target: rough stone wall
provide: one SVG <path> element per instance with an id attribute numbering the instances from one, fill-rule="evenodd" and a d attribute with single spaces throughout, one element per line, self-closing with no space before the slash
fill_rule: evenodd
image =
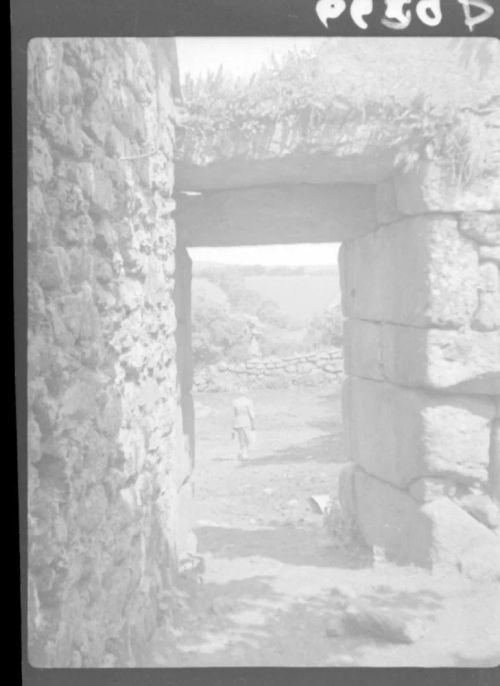
<path id="1" fill-rule="evenodd" d="M 433 567 L 448 566 L 475 575 L 500 575 L 500 454 L 499 443 L 500 407 L 500 212 L 498 178 L 490 177 L 458 189 L 447 170 L 431 164 L 381 184 L 378 189 L 379 228 L 375 233 L 343 244 L 340 259 L 344 314 L 348 317 L 345 333 L 346 380 L 344 391 L 344 415 L 352 465 L 349 483 L 354 498 L 345 497 L 368 543 L 384 548 L 391 559 Z"/>
<path id="2" fill-rule="evenodd" d="M 35 39 L 29 44 L 29 224 L 28 249 L 29 299 L 28 399 L 29 469 L 29 660 L 36 667 L 139 665 L 145 644 L 162 618 L 159 610 L 162 593 L 170 587 L 176 552 L 172 506 L 176 400 L 175 313 L 173 304 L 175 228 L 172 218 L 173 156 L 172 42 L 166 40 L 110 39 Z"/>
<path id="3" fill-rule="evenodd" d="M 223 362 L 196 370 L 194 383 L 196 392 L 219 391 L 233 391 L 242 385 L 252 388 L 284 388 L 293 385 L 305 385 L 314 386 L 334 382 L 343 376 L 343 368 L 342 351 L 338 349 L 292 355 L 284 357 L 254 358 L 238 364 L 231 364 Z"/>
<path id="4" fill-rule="evenodd" d="M 176 345 L 180 400 L 177 410 L 175 428 L 175 466 L 173 474 L 175 493 L 175 499 L 172 504 L 175 518 L 175 536 L 179 558 L 185 558 L 196 551 L 196 542 L 193 530 L 193 510 L 194 484 L 192 477 L 195 460 L 195 419 L 192 393 L 193 383 L 193 366 L 191 336 L 191 304 L 192 262 L 186 248 L 177 241 L 176 250 L 176 268 L 174 298 L 177 318 Z"/>

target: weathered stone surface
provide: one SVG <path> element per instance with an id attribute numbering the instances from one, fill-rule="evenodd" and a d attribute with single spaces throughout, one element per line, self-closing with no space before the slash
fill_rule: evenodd
<path id="1" fill-rule="evenodd" d="M 467 549 L 462 553 L 459 565 L 460 571 L 472 579 L 479 581 L 500 581 L 500 536 L 495 536 L 496 540 L 475 542 Z"/>
<path id="2" fill-rule="evenodd" d="M 442 165 L 438 163 L 430 162 L 421 164 L 417 168 L 407 172 L 398 174 L 394 179 L 398 208 L 404 215 L 413 215 L 434 212 L 490 212 L 500 210 L 500 177 L 497 173 L 486 176 L 476 174 L 469 183 L 458 183 L 451 166 Z"/>
<path id="3" fill-rule="evenodd" d="M 53 289 L 65 290 L 70 273 L 71 267 L 69 258 L 64 248 L 58 246 L 47 250 L 40 254 L 37 262 L 38 280 L 41 287 L 47 290 L 55 290 Z"/>
<path id="4" fill-rule="evenodd" d="M 194 488 L 192 483 L 188 482 L 183 485 L 177 494 L 177 498 L 173 500 L 175 515 L 175 521 L 174 525 L 176 533 L 175 537 L 178 542 L 177 550 L 176 550 L 179 560 L 193 555 L 196 551 L 196 538 L 193 529 L 194 524 L 193 515 L 193 508 Z"/>
<path id="5" fill-rule="evenodd" d="M 356 473 L 356 502 L 359 524 L 362 534 L 369 545 L 381 547 L 389 558 L 399 563 L 414 563 L 421 566 L 453 570 L 458 568 L 472 546 L 479 545 L 495 548 L 498 537 L 485 526 L 470 516 L 457 505 L 445 497 L 420 505 L 406 492 L 373 477 L 358 469 Z"/>
<path id="6" fill-rule="evenodd" d="M 364 321 L 353 319 L 347 319 L 344 324 L 344 362 L 346 373 L 357 376 L 377 380 L 383 380 L 384 376 L 382 357 L 382 325 L 374 322 Z"/>
<path id="7" fill-rule="evenodd" d="M 470 330 L 455 331 L 451 330 L 429 329 L 383 324 L 382 329 L 382 344 L 383 372 L 387 380 L 399 385 L 443 389 L 462 383 L 476 381 L 481 376 L 484 386 L 478 392 L 483 391 L 486 380 L 500 375 L 500 332 L 482 332 Z"/>
<path id="8" fill-rule="evenodd" d="M 153 192 L 133 165 L 118 159 L 118 152 L 137 154 L 147 148 L 145 114 L 147 110 L 149 131 L 165 128 L 146 101 L 147 90 L 153 102 L 157 63 L 164 48 L 138 39 L 108 39 L 34 40 L 29 43 L 29 204 L 30 244 L 28 260 L 29 324 L 28 379 L 30 568 L 29 653 L 31 664 L 38 667 L 104 667 L 110 659 L 117 667 L 137 664 L 141 647 L 156 625 L 157 602 L 174 572 L 176 543 L 172 503 L 163 500 L 172 488 L 173 432 L 176 381 L 175 314 L 171 301 L 172 279 L 162 265 L 173 261 L 176 229 L 168 215 L 173 209 L 169 184 Z M 172 174 L 173 138 L 162 168 L 154 172 L 155 183 Z M 131 54 L 138 76 L 136 96 L 126 84 L 125 64 L 130 65 Z M 169 86 L 163 91 L 162 118 L 172 119 L 173 104 Z M 121 141 L 108 144 L 112 118 L 121 123 Z"/>
<path id="9" fill-rule="evenodd" d="M 354 462 L 355 456 L 355 451 L 357 451 L 357 442 L 355 438 L 351 439 L 351 435 L 353 431 L 352 414 L 351 415 L 353 389 L 352 378 L 348 376 L 344 378 L 342 385 L 341 399 L 342 411 L 342 440 L 347 460 Z"/>
<path id="10" fill-rule="evenodd" d="M 493 401 L 483 398 L 451 395 L 440 395 L 405 389 L 387 383 L 351 378 L 349 382 L 350 390 L 346 397 L 347 407 L 344 412 L 349 413 L 350 456 L 353 461 L 369 473 L 397 486 L 405 487 L 418 478 L 433 476 L 452 476 L 457 480 L 466 482 L 475 481 L 486 482 L 488 478 L 491 421 L 495 411 Z"/>
<path id="11" fill-rule="evenodd" d="M 490 492 L 493 498 L 500 504 L 500 419 L 498 418 L 492 422 L 491 430 L 490 451 L 489 478 Z"/>
<path id="12" fill-rule="evenodd" d="M 495 293 L 487 292 L 479 293 L 479 304 L 473 320 L 472 325 L 475 329 L 482 331 L 500 331 L 500 291 Z"/>
<path id="13" fill-rule="evenodd" d="M 497 529 L 500 525 L 500 511 L 499 506 L 495 503 L 485 494 L 469 494 L 459 499 L 458 502 L 461 507 L 473 517 L 491 529 Z"/>
<path id="14" fill-rule="evenodd" d="M 374 234 L 370 234 L 362 239 L 342 244 L 339 253 L 339 268 L 342 302 L 342 310 L 344 315 L 351 318 L 379 321 L 383 320 L 383 291 L 381 253 L 379 248 L 380 230 Z"/>
<path id="15" fill-rule="evenodd" d="M 491 245 L 500 245 L 500 213 L 477 213 L 463 214 L 459 220 L 459 228 L 466 236 L 482 244 Z"/>
<path id="16" fill-rule="evenodd" d="M 479 267 L 480 277 L 479 290 L 486 293 L 497 293 L 500 289 L 500 271 L 498 266 L 493 261 L 489 262 L 482 262 Z"/>
<path id="17" fill-rule="evenodd" d="M 401 219 L 401 214 L 398 209 L 396 195 L 393 180 L 389 179 L 378 184 L 376 191 L 376 211 L 378 224 L 387 224 Z"/>
<path id="18" fill-rule="evenodd" d="M 327 242 L 348 240 L 376 230 L 375 207 L 375 193 L 372 187 L 367 185 L 328 185 L 295 184 L 274 187 L 270 185 L 246 190 L 239 189 L 193 195 L 178 195 L 176 219 L 183 242 L 189 246 L 203 246 L 281 243 L 297 243 L 302 241 Z"/>
<path id="19" fill-rule="evenodd" d="M 475 246 L 458 231 L 456 218 L 429 216 L 408 219 L 385 226 L 374 233 L 346 244 L 342 256 L 342 281 L 344 313 L 353 318 L 425 327 L 433 326 L 458 328 L 463 325 L 469 323 L 477 307 L 477 292 L 479 280 L 478 255 Z"/>
<path id="20" fill-rule="evenodd" d="M 383 548 L 389 558 L 401 563 L 416 562 L 428 566 L 430 562 L 430 534 L 425 521 L 419 516 L 419 507 L 407 493 L 369 475 L 361 469 L 357 469 L 355 475 L 357 522 L 366 544 Z"/>
<path id="21" fill-rule="evenodd" d="M 496 247 L 488 246 L 481 246 L 479 249 L 479 256 L 481 260 L 494 262 L 500 265 L 500 246 L 494 246 Z"/>
<path id="22" fill-rule="evenodd" d="M 451 497 L 455 495 L 456 491 L 456 486 L 451 479 L 427 478 L 421 478 L 411 483 L 410 486 L 409 491 L 411 495 L 417 502 L 422 503 L 430 502 L 442 497 Z"/>
<path id="23" fill-rule="evenodd" d="M 479 296 L 478 308 L 475 314 L 472 324 L 473 328 L 478 330 L 485 331 L 500 330 L 500 264 L 497 264 L 492 260 L 480 262 L 480 280 L 478 298 Z M 493 248 L 487 248 L 487 250 L 496 250 Z"/>
<path id="24" fill-rule="evenodd" d="M 343 613 L 342 622 L 347 632 L 354 635 L 360 635 L 387 642 L 409 644 L 414 643 L 423 637 L 429 626 L 429 622 L 420 617 L 406 613 L 393 607 L 384 606 L 383 603 L 376 604 L 361 600 L 350 604 Z"/>
<path id="25" fill-rule="evenodd" d="M 338 496 L 343 515 L 348 520 L 354 520 L 356 516 L 355 489 L 355 472 L 356 468 L 354 464 L 350 463 L 343 466 L 339 472 L 338 491 Z"/>
<path id="26" fill-rule="evenodd" d="M 52 177 L 53 171 L 53 165 L 52 158 L 47 140 L 40 135 L 35 135 L 31 141 L 30 172 L 31 177 L 34 183 L 48 183 Z"/>
<path id="27" fill-rule="evenodd" d="M 38 424 L 34 418 L 30 417 L 28 420 L 28 431 L 27 435 L 28 443 L 28 455 L 31 462 L 35 463 L 39 461 L 42 455 L 41 444 L 41 432 Z"/>

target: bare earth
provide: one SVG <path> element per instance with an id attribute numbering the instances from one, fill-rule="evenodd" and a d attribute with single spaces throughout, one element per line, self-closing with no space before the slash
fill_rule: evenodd
<path id="1" fill-rule="evenodd" d="M 320 515 L 313 513 L 308 503 L 309 495 L 335 493 L 338 470 L 345 461 L 341 427 L 340 388 L 336 387 L 258 391 L 253 394 L 257 417 L 257 439 L 248 462 L 236 461 L 236 446 L 231 440 L 231 397 L 227 394 L 205 394 L 197 397 L 196 533 L 203 564 L 186 577 L 185 592 L 177 598 L 171 619 L 178 628 L 161 632 L 153 643 L 149 666 L 495 666 L 500 663 L 500 591 L 498 584 L 474 583 L 458 577 L 437 578 L 421 570 L 382 564 L 374 566 L 371 551 L 333 541 L 327 534 Z M 397 644 L 344 632 L 337 636 L 329 636 L 328 625 L 341 616 L 348 601 L 358 598 L 369 599 L 380 607 L 391 608 L 422 619 L 427 629 L 422 638 L 411 645 Z"/>

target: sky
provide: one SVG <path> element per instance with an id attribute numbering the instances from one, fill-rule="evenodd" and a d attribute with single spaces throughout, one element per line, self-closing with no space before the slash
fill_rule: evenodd
<path id="1" fill-rule="evenodd" d="M 189 253 L 193 261 L 214 262 L 220 263 L 250 265 L 254 264 L 270 266 L 277 265 L 302 266 L 319 265 L 331 265 L 337 263 L 339 243 L 330 244 L 308 244 L 278 245 L 220 248 L 189 248 Z"/>
<path id="2" fill-rule="evenodd" d="M 208 71 L 217 71 L 221 65 L 230 73 L 236 75 L 250 75 L 274 54 L 277 58 L 293 48 L 304 49 L 311 43 L 311 38 L 269 38 L 213 37 L 211 38 L 176 38 L 181 81 L 188 72 L 194 76 L 201 75 Z M 293 266 L 333 264 L 337 262 L 338 244 L 302 244 L 296 245 L 261 246 L 226 248 L 196 248 L 189 251 L 193 260 L 234 264 L 289 265 Z"/>
<path id="3" fill-rule="evenodd" d="M 177 37 L 176 42 L 180 75 L 182 81 L 187 73 L 194 76 L 201 75 L 208 71 L 217 71 L 222 64 L 227 73 L 237 75 L 249 75 L 255 71 L 274 54 L 278 57 L 295 48 L 306 48 L 311 42 L 312 38 L 268 37 L 211 37 L 201 38 Z"/>

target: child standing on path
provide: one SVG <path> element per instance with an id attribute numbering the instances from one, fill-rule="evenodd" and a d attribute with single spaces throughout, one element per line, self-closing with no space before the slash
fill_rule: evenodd
<path id="1" fill-rule="evenodd" d="M 253 402 L 248 396 L 248 392 L 245 387 L 241 387 L 233 403 L 234 416 L 233 427 L 233 439 L 236 433 L 239 447 L 238 459 L 243 460 L 247 458 L 250 444 L 252 440 L 252 433 L 255 429 L 254 412 Z"/>

